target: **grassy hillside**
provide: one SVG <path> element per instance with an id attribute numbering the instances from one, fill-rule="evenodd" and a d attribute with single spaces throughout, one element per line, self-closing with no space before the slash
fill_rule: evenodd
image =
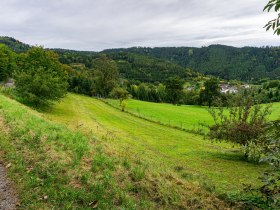
<path id="1" fill-rule="evenodd" d="M 203 184 L 210 186 L 215 186 L 215 191 L 222 193 L 231 193 L 239 191 L 242 187 L 242 184 L 250 182 L 256 184 L 259 173 L 264 170 L 264 166 L 252 164 L 244 161 L 241 153 L 233 149 L 232 145 L 217 143 L 212 143 L 205 140 L 200 136 L 177 130 L 146 121 L 122 112 L 105 104 L 101 101 L 91 98 L 77 95 L 69 94 L 63 101 L 46 114 L 50 119 L 65 124 L 74 129 L 78 127 L 83 130 L 90 130 L 100 138 L 109 137 L 110 139 L 109 143 L 112 148 L 123 156 L 136 157 L 147 163 L 150 166 L 157 168 L 179 178 L 183 178 L 189 181 L 193 179 Z"/>
<path id="2" fill-rule="evenodd" d="M 188 105 L 175 106 L 170 104 L 162 103 L 155 103 L 136 100 L 131 99 L 126 101 L 126 111 L 127 111 L 136 115 L 150 120 L 159 122 L 166 125 L 174 126 L 188 130 L 206 129 L 199 125 L 204 124 L 209 125 L 213 122 L 212 118 L 208 112 L 207 107 Z M 271 120 L 276 120 L 280 118 L 280 102 L 276 103 L 273 103 L 272 108 L 272 113 L 270 117 Z M 106 99 L 106 103 L 107 102 L 117 108 L 119 108 L 119 101 L 111 99 Z"/>
<path id="3" fill-rule="evenodd" d="M 9 176 L 13 181 L 20 200 L 18 209 L 135 209 L 221 209 L 228 208 L 231 204 L 224 201 L 217 197 L 216 193 L 211 190 L 210 183 L 205 182 L 203 186 L 200 185 L 194 171 L 190 171 L 185 168 L 180 168 L 174 163 L 170 170 L 170 164 L 163 164 L 159 165 L 161 156 L 157 156 L 152 150 L 141 150 L 146 147 L 140 141 L 133 146 L 125 143 L 132 140 L 128 137 L 127 142 L 105 127 L 106 113 L 110 110 L 117 114 L 116 120 L 119 116 L 114 108 L 107 107 L 103 108 L 104 104 L 93 105 L 98 101 L 83 96 L 70 95 L 47 116 L 51 118 L 69 123 L 73 130 L 69 130 L 65 126 L 46 120 L 43 115 L 10 99 L 0 95 L 0 161 L 6 165 L 9 172 Z M 102 124 L 96 121 L 94 109 L 104 110 L 98 118 Z M 150 152 L 151 156 L 144 156 Z M 73 110 L 73 114 L 68 112 Z M 90 111 L 88 115 L 85 111 Z"/>
<path id="4" fill-rule="evenodd" d="M 250 199 L 250 195 L 242 193 L 243 184 L 259 185 L 257 176 L 269 166 L 255 164 L 244 161 L 242 154 L 230 145 L 223 143 L 212 143 L 203 139 L 203 137 L 152 123 L 122 112 L 96 99 L 79 95 L 69 94 L 62 102 L 57 104 L 51 109 L 40 114 L 12 100 L 0 95 L 0 145 L 1 149 L 0 157 L 9 168 L 9 175 L 15 183 L 21 202 L 20 206 L 24 209 L 91 209 L 96 206 L 103 209 L 223 209 L 242 204 L 231 202 L 242 199 Z"/>

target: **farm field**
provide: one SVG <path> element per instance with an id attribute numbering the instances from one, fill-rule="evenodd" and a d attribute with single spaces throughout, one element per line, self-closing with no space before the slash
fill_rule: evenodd
<path id="1" fill-rule="evenodd" d="M 200 124 L 210 125 L 213 121 L 210 115 L 207 110 L 209 108 L 193 105 L 186 105 L 176 106 L 171 104 L 163 103 L 157 103 L 141 101 L 137 100 L 129 99 L 126 103 L 126 111 L 127 111 L 141 117 L 151 120 L 160 122 L 166 125 L 176 126 L 176 127 L 185 129 L 189 130 L 206 129 Z M 272 113 L 270 117 L 271 120 L 276 120 L 280 118 L 280 102 L 276 103 L 273 103 L 272 108 Z M 106 99 L 105 101 L 117 108 L 120 109 L 118 100 Z"/>
<path id="2" fill-rule="evenodd" d="M 123 156 L 132 156 L 137 157 L 155 167 L 159 167 L 163 171 L 175 172 L 179 177 L 183 175 L 201 178 L 211 185 L 213 184 L 218 192 L 234 192 L 239 191 L 244 183 L 250 182 L 256 184 L 259 173 L 265 169 L 265 166 L 252 164 L 243 160 L 242 154 L 230 145 L 223 143 L 214 143 L 204 140 L 202 136 L 192 134 L 163 126 L 143 120 L 111 107 L 100 100 L 80 95 L 69 94 L 62 102 L 58 104 L 51 110 L 44 114 L 51 120 L 65 124 L 74 129 L 80 129 L 86 131 L 90 131 L 99 138 L 109 137 L 108 145 Z"/>

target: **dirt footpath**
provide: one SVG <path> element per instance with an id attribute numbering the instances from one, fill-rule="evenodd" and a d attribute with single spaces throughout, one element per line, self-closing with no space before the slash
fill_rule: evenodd
<path id="1" fill-rule="evenodd" d="M 7 178 L 6 169 L 4 165 L 0 162 L 0 210 L 14 210 L 16 209 L 17 199 L 15 194 L 12 188 L 12 186 L 8 179 Z"/>

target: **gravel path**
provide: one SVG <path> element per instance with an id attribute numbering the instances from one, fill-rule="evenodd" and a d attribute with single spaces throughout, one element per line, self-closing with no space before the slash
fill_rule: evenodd
<path id="1" fill-rule="evenodd" d="M 16 209 L 17 199 L 14 192 L 13 192 L 11 184 L 7 178 L 5 166 L 0 162 L 0 210 L 14 210 Z"/>

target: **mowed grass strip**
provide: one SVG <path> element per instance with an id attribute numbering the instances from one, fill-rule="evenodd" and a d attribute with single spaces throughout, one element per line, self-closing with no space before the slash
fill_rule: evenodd
<path id="1" fill-rule="evenodd" d="M 111 134 L 106 134 L 100 140 L 90 132 L 87 127 L 83 132 L 71 131 L 64 126 L 46 120 L 44 116 L 12 100 L 0 95 L 0 159 L 8 167 L 9 175 L 15 184 L 19 197 L 19 209 L 129 209 L 222 209 L 229 208 L 230 204 L 218 199 L 214 193 L 184 179 L 178 179 L 175 174 L 160 168 L 156 168 L 139 156 L 122 155 L 113 150 L 110 144 L 112 140 Z M 59 107 L 67 104 L 68 109 L 62 111 L 57 107 L 53 114 L 59 119 L 64 119 L 65 112 L 69 114 L 65 118 L 70 121 L 74 116 L 73 126 L 80 129 L 82 121 L 77 121 L 77 116 L 92 120 L 90 115 L 83 109 L 75 107 L 77 102 L 85 97 L 70 95 Z M 92 106 L 90 98 L 86 98 L 90 103 L 84 106 Z M 76 112 L 67 112 L 74 108 Z M 101 132 L 106 130 L 102 127 Z"/>
<path id="2" fill-rule="evenodd" d="M 70 94 L 45 115 L 50 119 L 64 123 L 75 129 L 80 125 L 80 129 L 91 130 L 100 138 L 107 137 L 107 145 L 122 155 L 129 155 L 140 159 L 161 171 L 175 174 L 179 177 L 183 177 L 193 179 L 197 178 L 202 180 L 210 186 L 215 186 L 217 192 L 228 193 L 242 191 L 244 184 L 249 184 L 256 185 L 258 182 L 258 177 L 268 166 L 249 163 L 244 160 L 242 153 L 231 145 L 224 143 L 212 143 L 200 136 L 170 128 L 146 121 L 122 112 L 96 99 L 80 95 Z"/>
<path id="3" fill-rule="evenodd" d="M 174 126 L 180 129 L 184 129 L 192 131 L 203 130 L 201 131 L 206 131 L 206 128 L 200 125 L 209 125 L 213 124 L 213 120 L 208 111 L 208 107 L 192 105 L 182 105 L 178 106 L 170 104 L 164 103 L 158 103 L 148 102 L 131 99 L 126 100 L 126 111 L 140 117 L 157 122 L 170 126 Z M 269 120 L 276 120 L 280 118 L 280 102 L 272 103 L 272 113 Z M 120 109 L 119 102 L 118 100 L 110 99 L 103 100 L 116 108 Z"/>

